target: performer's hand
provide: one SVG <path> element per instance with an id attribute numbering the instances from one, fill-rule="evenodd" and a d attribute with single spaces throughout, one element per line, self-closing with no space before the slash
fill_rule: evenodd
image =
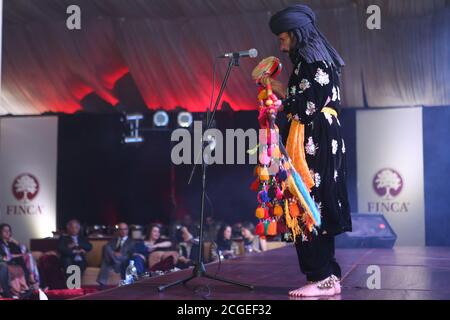
<path id="1" fill-rule="evenodd" d="M 271 79 L 270 80 L 272 87 L 273 92 L 280 98 L 284 99 L 286 96 L 286 88 L 280 81 Z"/>
<path id="2" fill-rule="evenodd" d="M 268 75 L 264 76 L 261 79 L 260 83 L 265 87 L 267 87 L 267 85 L 270 81 L 271 83 L 272 78 L 271 80 L 270 76 L 266 76 Z"/>

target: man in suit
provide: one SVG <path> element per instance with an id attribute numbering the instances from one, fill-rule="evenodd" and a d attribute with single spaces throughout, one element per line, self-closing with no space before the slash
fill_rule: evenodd
<path id="1" fill-rule="evenodd" d="M 101 287 L 106 287 L 108 280 L 109 273 L 112 269 L 117 273 L 121 273 L 121 278 L 125 279 L 125 271 L 128 265 L 129 261 L 132 257 L 134 253 L 135 243 L 128 235 L 129 231 L 128 225 L 125 223 L 118 223 L 118 236 L 113 239 L 103 247 L 103 253 L 101 269 L 97 278 L 97 281 Z"/>
<path id="2" fill-rule="evenodd" d="M 66 226 L 67 231 L 67 235 L 62 236 L 59 240 L 58 245 L 58 251 L 60 255 L 62 265 L 65 272 L 70 265 L 76 265 L 80 267 L 82 273 L 86 270 L 87 264 L 85 255 L 92 249 L 92 245 L 84 236 L 80 235 L 81 226 L 78 220 L 70 220 Z"/>

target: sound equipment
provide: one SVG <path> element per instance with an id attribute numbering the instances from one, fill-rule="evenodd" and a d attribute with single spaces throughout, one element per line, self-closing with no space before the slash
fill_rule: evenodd
<path id="1" fill-rule="evenodd" d="M 392 248 L 396 242 L 397 236 L 385 217 L 381 214 L 375 214 L 357 213 L 352 215 L 352 219 L 353 231 L 342 234 L 336 237 L 335 241 L 337 248 Z"/>

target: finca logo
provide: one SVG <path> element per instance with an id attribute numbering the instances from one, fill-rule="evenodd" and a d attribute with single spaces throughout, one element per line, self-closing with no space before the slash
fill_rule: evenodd
<path id="1" fill-rule="evenodd" d="M 373 179 L 373 188 L 376 194 L 384 199 L 389 200 L 394 198 L 399 195 L 403 188 L 403 178 L 395 169 L 386 168 L 381 170 L 376 173 Z"/>
<path id="2" fill-rule="evenodd" d="M 23 203 L 28 203 L 34 199 L 37 195 L 39 191 L 39 183 L 36 177 L 28 173 L 24 173 L 15 178 L 12 185 L 12 192 L 15 198 L 19 201 Z"/>
<path id="3" fill-rule="evenodd" d="M 404 186 L 404 180 L 398 171 L 390 168 L 384 168 L 376 173 L 372 180 L 372 184 L 374 191 L 379 198 L 374 201 L 368 201 L 368 212 L 383 213 L 405 213 L 409 212 L 410 203 L 408 202 L 402 201 L 397 198 L 402 191 Z"/>

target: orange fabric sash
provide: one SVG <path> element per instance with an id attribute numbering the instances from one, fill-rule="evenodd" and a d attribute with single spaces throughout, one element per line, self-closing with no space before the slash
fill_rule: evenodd
<path id="1" fill-rule="evenodd" d="M 304 135 L 304 125 L 290 116 L 291 125 L 286 145 L 286 150 L 292 161 L 294 167 L 301 177 L 306 187 L 310 190 L 315 184 L 310 172 L 305 156 Z M 333 108 L 325 107 L 320 112 L 331 114 L 337 118 L 337 112 Z"/>
<path id="2" fill-rule="evenodd" d="M 286 146 L 286 150 L 291 159 L 293 165 L 296 171 L 298 172 L 309 191 L 311 190 L 315 183 L 311 176 L 306 160 L 305 156 L 304 141 L 304 125 L 298 121 L 291 118 L 291 124 L 287 141 Z"/>

